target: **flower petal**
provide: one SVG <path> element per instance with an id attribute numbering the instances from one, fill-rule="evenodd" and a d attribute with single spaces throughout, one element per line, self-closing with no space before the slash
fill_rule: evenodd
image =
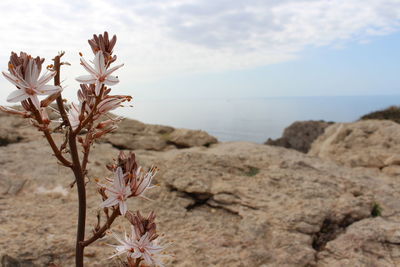
<path id="1" fill-rule="evenodd" d="M 35 61 L 32 65 L 31 76 L 32 81 L 36 82 L 36 80 L 37 82 L 40 74 L 40 71 L 38 66 Z"/>
<path id="2" fill-rule="evenodd" d="M 31 100 L 33 104 L 36 108 L 36 109 L 40 110 L 40 102 L 37 96 L 38 95 L 30 95 L 29 97 Z"/>
<path id="3" fill-rule="evenodd" d="M 122 246 L 118 246 L 119 249 L 127 247 L 129 247 L 129 244 L 120 238 L 119 236 L 114 233 L 112 233 L 112 236 L 120 243 L 124 245 Z"/>
<path id="4" fill-rule="evenodd" d="M 96 70 L 87 63 L 83 57 L 81 57 L 80 62 L 81 60 L 81 65 L 91 74 L 95 76 L 98 76 L 98 72 L 96 72 Z"/>
<path id="5" fill-rule="evenodd" d="M 95 69 L 99 74 L 104 74 L 105 70 L 105 64 L 103 52 L 101 50 L 96 53 L 94 61 Z"/>
<path id="6" fill-rule="evenodd" d="M 154 246 L 149 247 L 151 246 L 147 247 L 147 249 L 148 251 L 153 254 L 159 253 L 163 251 L 164 249 L 163 247 L 156 245 L 152 245 Z"/>
<path id="7" fill-rule="evenodd" d="M 24 92 L 26 91 L 22 89 L 20 91 L 19 89 L 14 91 L 7 97 L 7 101 L 10 102 L 20 102 L 28 98 L 30 96 Z"/>
<path id="8" fill-rule="evenodd" d="M 125 65 L 123 64 L 121 64 L 116 66 L 112 68 L 109 69 L 109 71 L 108 69 L 104 75 L 107 76 L 108 76 L 118 69 L 122 67 L 123 66 Z"/>
<path id="9" fill-rule="evenodd" d="M 127 205 L 125 201 L 120 201 L 119 204 L 119 208 L 120 212 L 124 217 L 127 211 Z"/>
<path id="10" fill-rule="evenodd" d="M 105 79 L 104 84 L 111 86 L 116 84 L 119 83 L 119 79 L 117 77 L 113 76 L 109 75 L 111 76 L 109 76 Z"/>
<path id="11" fill-rule="evenodd" d="M 99 94 L 100 94 L 103 83 L 99 82 L 101 81 L 96 80 L 95 83 L 95 93 L 97 97 Z"/>
<path id="12" fill-rule="evenodd" d="M 126 186 L 124 189 L 124 195 L 126 196 L 130 196 L 132 193 L 130 186 Z"/>
<path id="13" fill-rule="evenodd" d="M 119 251 L 108 258 L 109 259 L 113 258 L 114 257 L 119 256 L 127 252 L 127 250 L 122 250 L 120 251 Z"/>
<path id="14" fill-rule="evenodd" d="M 43 75 L 37 82 L 37 86 L 40 87 L 43 85 L 44 85 L 53 78 L 54 78 L 57 73 L 56 71 L 50 71 L 52 72 L 48 72 Z"/>
<path id="15" fill-rule="evenodd" d="M 27 88 L 29 87 L 24 80 L 17 77 L 11 74 L 7 73 L 3 71 L 2 73 L 5 78 L 10 82 L 16 86 L 22 88 Z"/>
<path id="16" fill-rule="evenodd" d="M 133 253 L 130 254 L 130 257 L 133 258 L 139 258 L 143 255 L 142 254 L 137 248 Z"/>
<path id="17" fill-rule="evenodd" d="M 83 84 L 93 84 L 97 81 L 96 77 L 95 77 L 92 75 L 84 75 L 82 76 L 76 77 L 75 80 Z"/>
<path id="18" fill-rule="evenodd" d="M 24 77 L 26 82 L 31 86 L 34 84 L 32 78 L 31 73 L 33 62 L 33 60 L 29 60 L 28 63 L 27 67 L 25 69 Z M 34 81 L 35 83 L 37 82 L 35 81 Z"/>
<path id="19" fill-rule="evenodd" d="M 101 206 L 99 207 L 108 207 L 116 205 L 120 202 L 119 201 L 116 197 L 110 197 L 99 205 Z"/>
<path id="20" fill-rule="evenodd" d="M 123 192 L 122 191 L 125 187 L 125 181 L 123 172 L 121 167 L 118 167 L 116 171 L 114 176 L 114 180 L 113 185 L 115 189 L 119 192 Z"/>
<path id="21" fill-rule="evenodd" d="M 61 91 L 63 89 L 59 86 L 49 85 L 43 85 L 36 90 L 38 95 L 48 95 L 56 93 Z"/>

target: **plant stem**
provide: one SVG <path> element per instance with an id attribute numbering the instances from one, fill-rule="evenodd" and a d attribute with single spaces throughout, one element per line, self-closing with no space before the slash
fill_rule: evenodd
<path id="1" fill-rule="evenodd" d="M 77 267 L 83 267 L 84 247 L 80 242 L 84 241 L 85 235 L 86 210 L 86 192 L 84 179 L 84 175 L 81 168 L 77 146 L 76 139 L 76 135 L 70 132 L 69 139 L 69 146 L 72 160 L 73 164 L 72 169 L 75 175 L 78 194 L 78 203 L 79 207 L 77 231 L 76 248 L 76 252 L 75 259 Z"/>
<path id="2" fill-rule="evenodd" d="M 64 157 L 54 141 L 48 128 L 46 127 L 40 130 L 43 131 L 43 132 L 50 146 L 53 151 L 55 156 L 64 166 L 68 167 L 72 167 L 72 164 L 66 159 Z M 33 108 L 33 111 L 35 118 L 39 124 L 43 125 L 43 121 L 39 112 L 34 106 L 31 100 L 29 98 L 28 101 Z"/>
<path id="3" fill-rule="evenodd" d="M 89 239 L 83 242 L 82 243 L 83 246 L 87 246 L 94 242 L 98 239 L 102 237 L 107 229 L 109 229 L 114 220 L 120 215 L 119 209 L 118 208 L 114 210 L 112 214 L 108 219 L 104 225 Z"/>
<path id="4" fill-rule="evenodd" d="M 78 196 L 78 223 L 77 227 L 76 250 L 75 259 L 76 267 L 84 267 L 84 246 L 80 243 L 84 241 L 85 235 L 86 209 L 86 192 L 85 185 L 84 176 L 80 162 L 76 139 L 76 134 L 72 130 L 64 106 L 61 94 L 57 97 L 57 104 L 64 123 L 71 130 L 68 135 L 68 141 L 72 162 L 72 168 L 77 186 Z M 57 73 L 54 79 L 54 85 L 60 85 L 60 65 L 61 67 L 60 59 L 63 54 L 60 54 L 54 58 L 54 69 Z"/>
<path id="5" fill-rule="evenodd" d="M 66 112 L 64 106 L 62 97 L 60 93 L 56 100 L 59 111 L 63 121 L 67 127 L 70 126 L 70 123 Z M 56 72 L 56 74 L 54 78 L 54 85 L 59 86 L 60 86 L 60 69 L 61 65 L 60 60 L 63 54 L 59 54 L 53 59 L 54 61 L 54 69 Z"/>

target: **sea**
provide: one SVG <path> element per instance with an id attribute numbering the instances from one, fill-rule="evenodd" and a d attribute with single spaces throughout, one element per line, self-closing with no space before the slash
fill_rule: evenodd
<path id="1" fill-rule="evenodd" d="M 117 114 L 147 123 L 172 126 L 178 128 L 198 129 L 203 130 L 216 137 L 221 141 L 248 141 L 258 143 L 263 143 L 269 138 L 277 138 L 281 136 L 285 128 L 295 121 L 310 120 L 321 120 L 337 122 L 352 122 L 358 120 L 361 116 L 373 111 L 386 108 L 395 105 L 400 105 L 400 95 L 381 96 L 343 96 L 287 97 L 245 98 L 222 98 L 186 99 L 134 99 L 132 107 L 120 109 Z"/>

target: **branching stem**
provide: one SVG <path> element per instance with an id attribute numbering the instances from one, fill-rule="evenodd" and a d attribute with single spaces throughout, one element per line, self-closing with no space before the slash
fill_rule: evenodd
<path id="1" fill-rule="evenodd" d="M 101 228 L 96 232 L 95 232 L 93 236 L 87 240 L 85 240 L 82 244 L 84 247 L 89 245 L 94 242 L 100 238 L 104 236 L 105 231 L 109 229 L 111 225 L 114 221 L 120 214 L 119 209 L 114 209 L 113 213 L 111 215 Z"/>

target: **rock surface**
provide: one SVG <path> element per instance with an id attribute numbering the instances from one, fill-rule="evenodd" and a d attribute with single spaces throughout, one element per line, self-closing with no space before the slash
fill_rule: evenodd
<path id="1" fill-rule="evenodd" d="M 15 143 L 22 141 L 26 141 L 36 139 L 41 135 L 29 124 L 29 121 L 15 116 L 9 116 L 2 112 L 0 112 L 0 146 L 6 146 L 10 144 Z"/>
<path id="2" fill-rule="evenodd" d="M 398 106 L 392 106 L 385 109 L 372 112 L 362 116 L 360 119 L 361 120 L 391 120 L 395 122 L 400 123 L 400 107 Z"/>
<path id="3" fill-rule="evenodd" d="M 294 149 L 304 153 L 307 153 L 315 139 L 319 136 L 324 133 L 325 128 L 329 126 L 331 123 L 323 121 L 297 121 L 292 124 L 285 129 L 282 137 L 274 140 L 269 139 L 264 143 L 267 145 L 280 146 L 282 147 Z"/>
<path id="4" fill-rule="evenodd" d="M 316 140 L 313 144 L 309 154 L 315 156 L 326 159 L 332 160 L 338 163 L 351 167 L 363 167 L 380 169 L 389 174 L 397 175 L 400 171 L 400 125 L 392 121 L 378 120 L 363 120 L 353 123 L 341 123 L 335 124 L 326 129 L 325 133 Z"/>
<path id="5" fill-rule="evenodd" d="M 167 150 L 173 148 L 184 148 L 196 146 L 203 146 L 219 142 L 216 138 L 203 131 L 198 130 L 180 129 L 174 129 L 173 127 L 158 125 L 145 124 L 136 120 L 128 119 L 124 119 L 119 125 L 119 130 L 106 136 L 103 141 L 111 144 L 115 147 L 121 149 L 139 149 L 159 151 Z"/>
<path id="6" fill-rule="evenodd" d="M 159 186 L 148 191 L 147 196 L 154 201 L 129 199 L 128 205 L 131 210 L 139 209 L 145 212 L 156 210 L 159 231 L 165 234 L 164 240 L 173 242 L 166 251 L 175 256 L 166 266 L 384 266 L 400 266 L 400 185 L 397 179 L 375 169 L 351 168 L 292 150 L 244 142 L 216 143 L 210 147 L 196 147 L 185 149 L 170 149 L 166 151 L 135 150 L 140 164 L 146 167 L 156 164 L 160 169 L 155 181 Z M 28 262 L 33 266 L 47 266 L 54 264 L 73 267 L 74 255 L 75 224 L 77 213 L 76 188 L 69 188 L 73 175 L 67 169 L 57 166 L 44 140 L 40 139 L 0 146 L 1 181 L 17 179 L 27 181 L 17 194 L 0 194 L 0 257 L 9 261 Z M 104 166 L 117 156 L 118 150 L 110 144 L 101 143 L 96 145 L 93 151 L 88 175 L 91 179 L 87 185 L 88 207 L 87 236 L 95 223 L 100 201 L 93 178 L 109 175 Z M 118 266 L 115 260 L 107 260 L 114 250 L 106 244 L 115 243 L 112 238 L 106 237 L 84 250 L 87 266 Z M 125 220 L 118 218 L 113 231 L 121 234 L 128 226 Z"/>
<path id="7" fill-rule="evenodd" d="M 207 132 L 199 130 L 177 129 L 170 133 L 168 137 L 168 141 L 173 144 L 179 148 L 187 148 L 197 146 L 208 146 L 212 144 L 214 144 L 218 142 L 216 138 L 208 134 Z"/>

